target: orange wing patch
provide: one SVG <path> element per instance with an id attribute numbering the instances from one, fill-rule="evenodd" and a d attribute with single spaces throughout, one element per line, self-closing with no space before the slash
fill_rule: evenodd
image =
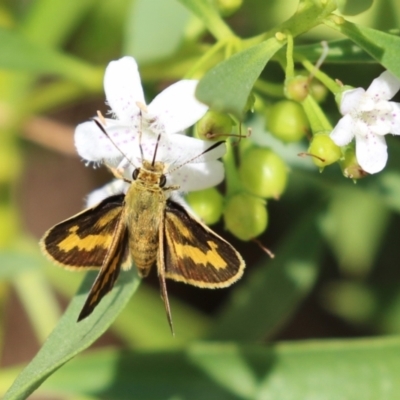
<path id="1" fill-rule="evenodd" d="M 40 243 L 42 250 L 51 260 L 64 267 L 72 269 L 83 268 L 100 268 L 112 243 L 114 233 L 122 214 L 124 195 L 118 195 L 107 198 L 94 207 L 86 210 L 58 224 L 46 232 Z"/>
<path id="2" fill-rule="evenodd" d="M 167 201 L 164 231 L 165 237 L 163 245 L 165 277 L 171 279 L 204 288 L 222 288 L 230 285 L 242 276 L 245 264 L 241 256 L 230 244 L 188 213 L 181 205 L 171 201 Z"/>

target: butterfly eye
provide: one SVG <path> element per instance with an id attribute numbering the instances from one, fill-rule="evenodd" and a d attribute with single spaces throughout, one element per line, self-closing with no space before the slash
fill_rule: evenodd
<path id="1" fill-rule="evenodd" d="M 160 187 L 164 187 L 166 183 L 166 177 L 165 175 L 161 175 L 159 185 Z"/>
<path id="2" fill-rule="evenodd" d="M 133 171 L 132 175 L 132 179 L 135 180 L 138 178 L 139 173 L 139 169 L 137 168 Z"/>

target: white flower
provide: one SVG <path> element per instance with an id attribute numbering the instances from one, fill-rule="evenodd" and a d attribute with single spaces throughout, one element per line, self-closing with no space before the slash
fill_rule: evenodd
<path id="1" fill-rule="evenodd" d="M 182 131 L 192 125 L 206 113 L 208 107 L 196 100 L 194 94 L 197 84 L 197 80 L 182 80 L 172 85 L 159 94 L 150 104 L 146 107 L 143 91 L 136 61 L 131 56 L 109 63 L 105 73 L 104 84 L 107 101 L 112 110 L 114 119 L 100 117 L 79 125 L 75 132 L 75 145 L 80 156 L 89 162 L 102 163 L 123 172 L 125 178 L 131 180 L 133 170 L 142 165 L 142 160 L 152 160 L 155 155 L 157 160 L 166 163 L 166 175 L 168 185 L 178 185 L 181 191 L 198 190 L 213 186 L 222 181 L 224 174 L 223 165 L 218 159 L 226 152 L 224 143 L 209 152 L 203 152 L 215 144 L 182 135 Z M 111 183 L 109 187 L 101 188 L 94 198 L 100 200 L 110 194 L 126 192 L 127 185 Z M 100 126 L 104 128 L 106 135 Z M 88 202 L 92 203 L 91 197 Z"/>
<path id="2" fill-rule="evenodd" d="M 343 146 L 348 144 L 355 136 L 356 146 L 356 155 L 359 165 L 367 172 L 371 174 L 381 171 L 385 166 L 388 158 L 387 151 L 387 147 L 384 135 L 391 133 L 395 135 L 400 135 L 400 104 L 395 102 L 388 101 L 395 95 L 400 88 L 400 80 L 387 71 L 385 71 L 379 77 L 374 80 L 366 91 L 362 88 L 357 88 L 343 92 L 340 107 L 340 111 L 343 116 L 331 133 L 330 136 L 337 146 Z"/>
<path id="3" fill-rule="evenodd" d="M 86 201 L 86 208 L 92 207 L 99 203 L 103 200 L 111 196 L 119 194 L 125 194 L 129 188 L 129 184 L 124 181 L 120 179 L 115 179 L 109 183 L 93 191 L 87 196 Z"/>

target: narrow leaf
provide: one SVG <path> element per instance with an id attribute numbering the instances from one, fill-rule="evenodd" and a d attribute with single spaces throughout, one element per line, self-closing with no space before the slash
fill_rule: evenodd
<path id="1" fill-rule="evenodd" d="M 249 48 L 234 55 L 230 58 L 222 62 L 206 73 L 199 83 L 196 91 L 196 95 L 199 100 L 207 104 L 214 110 L 232 113 L 241 119 L 244 108 L 251 91 L 255 83 L 268 61 L 285 42 L 279 42 L 276 38 L 271 38 L 255 46 Z"/>
<path id="2" fill-rule="evenodd" d="M 356 15 L 361 13 L 369 9 L 372 5 L 373 4 L 373 0 L 339 0 L 337 1 L 338 5 L 338 8 L 341 14 L 346 15 Z"/>
<path id="3" fill-rule="evenodd" d="M 214 343 L 194 343 L 185 350 L 150 352 L 135 352 L 104 350 L 82 356 L 66 366 L 48 380 L 41 390 L 41 394 L 86 394 L 115 400 L 148 399 L 157 400 L 174 398 L 195 400 L 206 399 L 234 400 L 243 399 L 275 399 L 296 400 L 300 399 L 349 400 L 374 399 L 397 400 L 400 392 L 400 381 L 397 374 L 400 369 L 400 338 L 378 338 L 377 339 L 318 341 L 280 344 L 270 347 L 262 345 L 245 345 Z M 244 379 L 244 386 L 239 384 Z"/>
<path id="4" fill-rule="evenodd" d="M 343 39 L 339 40 L 328 41 L 328 51 L 327 56 L 324 60 L 324 64 L 329 63 L 377 63 L 377 60 L 372 57 L 366 52 L 349 39 Z M 303 57 L 312 62 L 316 62 L 322 54 L 324 50 L 320 43 L 314 44 L 295 46 L 295 54 L 296 58 L 300 59 Z"/>
<path id="5" fill-rule="evenodd" d="M 121 273 L 118 281 L 114 288 L 101 302 L 90 317 L 78 323 L 76 321 L 97 272 L 92 272 L 87 275 L 80 288 L 67 310 L 36 356 L 17 378 L 5 396 L 3 400 L 20 399 L 25 399 L 49 377 L 54 372 L 77 354 L 89 346 L 99 337 L 103 334 L 115 319 L 121 310 L 126 304 L 138 286 L 139 282 L 135 268 L 129 271 Z"/>
<path id="6" fill-rule="evenodd" d="M 400 37 L 395 35 L 373 29 L 359 25 L 354 24 L 344 20 L 326 19 L 325 22 L 328 26 L 340 32 L 348 37 L 369 54 L 400 79 L 400 64 L 398 54 L 398 50 L 400 47 Z"/>
<path id="7" fill-rule="evenodd" d="M 259 340 L 273 333 L 286 322 L 295 311 L 313 287 L 319 270 L 318 259 L 321 248 L 320 234 L 315 225 L 315 217 L 308 216 L 301 220 L 276 251 L 276 256 L 274 260 L 265 259 L 252 269 L 251 276 L 247 276 L 247 282 L 236 290 L 231 300 L 221 311 L 208 337 L 212 340 L 244 340 L 248 341 Z"/>

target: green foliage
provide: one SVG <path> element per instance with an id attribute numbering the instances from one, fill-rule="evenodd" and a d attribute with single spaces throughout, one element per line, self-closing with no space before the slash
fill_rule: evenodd
<path id="1" fill-rule="evenodd" d="M 329 0 L 218 2 L 211 0 L 35 0 L 31 2 L 0 0 L 0 299 L 0 397 L 9 400 L 35 396 L 77 399 L 207 399 L 398 399 L 400 391 L 398 375 L 400 343 L 396 336 L 400 334 L 400 284 L 398 235 L 400 219 L 400 147 L 397 138 L 387 137 L 389 160 L 382 173 L 369 175 L 361 169 L 353 143 L 339 148 L 328 135 L 341 117 L 334 97 L 351 86 L 366 88 L 385 68 L 400 79 L 399 36 L 400 6 L 396 0 L 335 1 Z M 82 275 L 56 267 L 40 255 L 35 235 L 79 209 L 82 198 L 103 176 L 89 176 L 89 169 L 58 152 L 71 154 L 73 126 L 104 110 L 103 73 L 109 61 L 129 54 L 137 58 L 147 97 L 152 98 L 172 81 L 182 79 L 200 79 L 195 96 L 210 107 L 211 118 L 199 133 L 217 132 L 217 140 L 227 140 L 228 151 L 224 159 L 226 182 L 221 188 L 188 194 L 195 207 L 205 207 L 204 218 L 216 223 L 222 213 L 233 238 L 217 224 L 218 234 L 235 242 L 247 264 L 243 278 L 228 290 L 209 291 L 168 284 L 176 337 L 170 334 L 158 288 L 144 282 L 140 290 L 136 269 L 122 272 L 113 290 L 103 299 L 90 318 L 75 322 L 96 274 Z M 301 84 L 301 96 L 289 94 L 306 128 L 289 137 L 267 131 L 275 123 L 274 132 L 286 128 L 279 117 L 294 113 L 286 107 L 278 116 L 273 104 L 287 104 L 288 84 Z M 252 149 L 279 159 L 280 174 L 264 167 Z M 22 363 L 17 349 L 38 341 L 40 348 L 35 357 Z M 109 347 L 101 345 L 81 354 L 107 331 Z M 318 98 L 310 88 L 318 82 L 329 95 Z M 258 245 L 271 247 L 276 258 L 268 258 Z M 62 315 L 59 299 L 70 305 Z M 279 182 L 279 191 L 262 182 Z"/>
<path id="2" fill-rule="evenodd" d="M 4 399 L 24 399 L 55 371 L 81 351 L 89 346 L 100 336 L 105 332 L 118 314 L 120 309 L 124 307 L 136 289 L 139 281 L 137 275 L 130 271 L 122 275 L 115 289 L 101 304 L 96 310 L 93 318 L 87 319 L 78 324 L 76 322 L 76 317 L 82 308 L 88 291 L 96 274 L 92 273 L 87 275 L 77 294 L 71 302 L 69 307 L 37 355 L 28 366 L 18 377 Z"/>

